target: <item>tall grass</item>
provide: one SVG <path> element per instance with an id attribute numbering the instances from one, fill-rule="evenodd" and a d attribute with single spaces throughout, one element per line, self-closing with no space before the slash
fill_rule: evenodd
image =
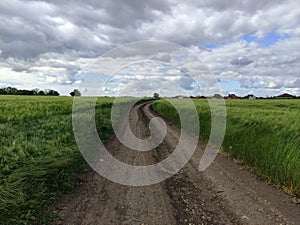
<path id="1" fill-rule="evenodd" d="M 46 204 L 59 195 L 70 190 L 73 186 L 74 182 L 74 174 L 82 169 L 86 166 L 82 157 L 77 148 L 72 128 L 72 109 L 73 99 L 70 97 L 36 97 L 14 96 L 0 96 L 0 169 L 0 224 L 45 224 L 50 219 L 49 214 L 41 210 Z M 96 122 L 99 133 L 101 139 L 107 139 L 112 132 L 110 117 L 110 111 L 113 100 L 112 98 L 100 98 L 97 103 L 96 110 Z"/>
<path id="2" fill-rule="evenodd" d="M 254 171 L 275 183 L 287 188 L 296 194 L 300 195 L 300 100 L 226 100 L 227 116 L 227 125 L 225 137 L 222 147 L 232 156 L 240 160 L 250 166 Z M 193 100 L 198 111 L 201 129 L 200 133 L 203 138 L 207 140 L 210 134 L 211 123 L 210 112 L 207 100 Z M 179 118 L 175 110 L 169 103 L 164 100 L 155 101 L 153 108 L 179 126 L 180 126 Z M 181 101 L 184 106 L 185 99 L 174 101 Z"/>

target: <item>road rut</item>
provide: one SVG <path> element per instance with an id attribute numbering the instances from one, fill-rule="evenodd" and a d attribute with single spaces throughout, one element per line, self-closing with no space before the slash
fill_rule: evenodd
<path id="1" fill-rule="evenodd" d="M 56 210 L 60 217 L 52 224 L 101 224 L 105 225 L 116 224 L 140 225 L 189 224 L 297 224 L 300 217 L 300 206 L 293 203 L 293 198 L 274 187 L 259 179 L 248 170 L 239 165 L 223 154 L 219 154 L 213 164 L 204 172 L 198 172 L 198 165 L 206 144 L 199 141 L 198 147 L 192 159 L 175 175 L 163 182 L 149 186 L 137 187 L 126 186 L 114 183 L 102 177 L 90 169 L 78 175 L 76 189 L 62 200 Z M 134 165 L 149 165 L 159 162 L 167 157 L 177 147 L 180 130 L 166 120 L 168 132 L 165 139 L 158 147 L 151 151 L 143 152 L 131 150 L 122 145 L 115 136 L 111 137 L 106 147 L 114 157 L 126 163 Z M 159 116 L 151 110 L 151 103 L 144 103 L 133 106 L 130 114 L 131 128 L 136 137 L 146 138 L 150 135 L 147 123 L 153 116 Z"/>

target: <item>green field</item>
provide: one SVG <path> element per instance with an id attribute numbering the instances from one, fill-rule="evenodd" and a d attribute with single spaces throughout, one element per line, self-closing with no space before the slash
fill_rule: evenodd
<path id="1" fill-rule="evenodd" d="M 0 142 L 1 147 L 0 156 L 0 224 L 35 224 L 33 223 L 45 224 L 50 218 L 50 214 L 41 209 L 45 204 L 49 203 L 59 195 L 70 190 L 74 184 L 74 174 L 86 167 L 86 166 L 78 150 L 74 137 L 72 125 L 72 110 L 73 98 L 69 97 L 50 97 L 0 96 L 0 133 L 1 137 Z M 113 98 L 99 98 L 96 108 L 96 121 L 99 134 L 101 139 L 107 139 L 112 132 L 110 118 L 110 114 Z"/>
<path id="2" fill-rule="evenodd" d="M 49 204 L 62 194 L 71 190 L 74 184 L 74 174 L 87 167 L 78 150 L 74 137 L 72 123 L 72 111 L 73 97 L 52 97 L 0 96 L 0 133 L 1 137 L 0 166 L 0 224 L 44 224 L 51 219 L 52 214 L 40 209 L 48 208 Z M 251 167 L 257 173 L 273 182 L 286 188 L 296 194 L 300 194 L 300 100 L 226 100 L 227 112 L 227 127 L 225 139 L 222 147 L 232 156 L 240 160 Z M 106 141 L 112 132 L 110 115 L 113 98 L 99 98 L 96 107 L 96 124 L 101 139 Z M 210 111 L 206 100 L 194 100 L 199 115 L 201 128 L 201 135 L 204 139 L 208 139 L 210 132 Z M 174 108 L 164 100 L 154 102 L 154 109 L 180 126 L 179 118 Z M 185 99 L 178 99 L 181 103 L 183 108 Z"/>
<path id="3" fill-rule="evenodd" d="M 233 157 L 250 166 L 256 173 L 272 182 L 281 186 L 287 190 L 299 195 L 300 193 L 300 100 L 226 100 L 227 116 L 227 124 L 226 133 L 222 148 Z M 210 133 L 210 112 L 207 100 L 194 100 L 199 116 L 201 131 L 201 137 L 207 140 Z M 166 100 L 160 100 L 154 103 L 153 108 L 162 115 L 168 118 L 178 126 L 180 126 L 180 121 L 175 109 Z M 184 99 L 175 99 L 171 101 L 181 101 L 182 107 L 184 107 Z"/>

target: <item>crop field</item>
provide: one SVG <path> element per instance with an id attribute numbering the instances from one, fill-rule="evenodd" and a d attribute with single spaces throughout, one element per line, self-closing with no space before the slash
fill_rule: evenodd
<path id="1" fill-rule="evenodd" d="M 27 96 L 0 96 L 0 143 L 1 147 L 0 156 L 0 218 L 1 224 L 45 224 L 52 219 L 53 214 L 45 209 L 53 201 L 63 194 L 71 190 L 74 185 L 74 175 L 87 167 L 79 151 L 75 141 L 72 124 L 72 112 L 73 98 L 69 97 Z M 234 158 L 251 167 L 251 169 L 261 176 L 295 194 L 300 195 L 300 100 L 226 100 L 227 112 L 227 125 L 225 138 L 222 148 Z M 96 105 L 95 121 L 101 140 L 107 140 L 112 133 L 110 113 L 114 98 L 99 98 Z M 207 100 L 193 100 L 199 115 L 202 139 L 207 140 L 210 133 L 210 112 Z M 153 108 L 162 115 L 168 118 L 179 127 L 180 121 L 175 109 L 165 100 L 159 100 L 154 103 Z M 185 107 L 185 99 L 175 99 L 171 101 L 179 101 L 183 108 Z M 86 105 L 82 105 L 78 110 L 85 109 Z M 131 100 L 123 98 L 125 102 Z"/>
<path id="2" fill-rule="evenodd" d="M 227 124 L 225 137 L 222 148 L 234 158 L 251 167 L 251 169 L 261 176 L 295 194 L 300 194 L 300 100 L 225 100 L 227 112 Z M 207 100 L 194 100 L 199 116 L 201 130 L 200 132 L 203 139 L 208 139 L 210 132 L 210 112 Z M 154 103 L 153 108 L 162 115 L 168 118 L 179 127 L 180 121 L 175 109 L 172 105 L 165 100 L 160 100 Z M 181 101 L 184 108 L 184 99 L 174 99 L 173 101 Z"/>
<path id="3" fill-rule="evenodd" d="M 0 144 L 1 148 L 0 155 L 0 224 L 31 224 L 35 223 L 44 224 L 50 219 L 50 214 L 41 210 L 46 203 L 49 203 L 59 195 L 70 190 L 74 184 L 74 174 L 79 171 L 85 168 L 85 164 L 78 150 L 74 137 L 72 125 L 72 109 L 73 99 L 70 97 L 50 97 L 0 96 Z M 107 139 L 112 132 L 110 118 L 110 114 L 113 98 L 99 98 L 96 107 L 96 118 L 97 128 L 101 139 Z"/>

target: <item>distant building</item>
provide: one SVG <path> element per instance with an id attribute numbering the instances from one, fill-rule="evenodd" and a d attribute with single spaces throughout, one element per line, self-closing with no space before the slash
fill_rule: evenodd
<path id="1" fill-rule="evenodd" d="M 279 95 L 274 98 L 283 99 L 291 99 L 296 98 L 296 96 L 286 93 Z"/>
<path id="2" fill-rule="evenodd" d="M 242 98 L 234 94 L 229 94 L 227 98 L 230 99 L 240 99 Z"/>
<path id="3" fill-rule="evenodd" d="M 219 94 L 214 94 L 212 97 L 212 98 L 219 99 L 220 99 L 224 97 Z"/>
<path id="4" fill-rule="evenodd" d="M 159 93 L 154 93 L 153 96 L 155 98 L 159 98 Z"/>
<path id="5" fill-rule="evenodd" d="M 190 96 L 191 99 L 206 99 L 208 97 L 204 96 Z"/>

